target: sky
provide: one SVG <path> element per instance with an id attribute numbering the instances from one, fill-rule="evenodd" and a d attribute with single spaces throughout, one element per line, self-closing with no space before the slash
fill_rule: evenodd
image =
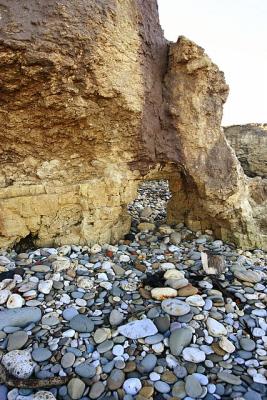
<path id="1" fill-rule="evenodd" d="M 230 87 L 230 92 L 224 110 L 222 125 L 226 126 L 230 125 L 252 123 L 267 123 L 267 0 L 158 0 L 160 20 L 166 39 L 175 42 L 180 35 L 185 36 L 200 45 L 225 74 L 226 81 Z"/>

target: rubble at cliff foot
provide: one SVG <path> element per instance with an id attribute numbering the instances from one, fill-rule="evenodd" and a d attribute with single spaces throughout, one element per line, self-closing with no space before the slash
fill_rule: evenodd
<path id="1" fill-rule="evenodd" d="M 211 231 L 193 233 L 182 225 L 170 227 L 164 223 L 166 202 L 169 198 L 166 182 L 158 182 L 155 187 L 150 183 L 141 190 L 137 199 L 130 208 L 134 221 L 131 232 L 115 245 L 72 246 L 68 245 L 57 248 L 41 248 L 18 253 L 14 249 L 0 254 L 0 325 L 1 377 L 0 400 L 106 399 L 140 400 L 153 399 L 187 400 L 198 399 L 212 400 L 221 399 L 256 400 L 267 399 L 267 322 L 266 253 L 258 249 L 248 252 L 214 238 Z M 203 268 L 201 256 L 207 250 L 221 258 L 224 265 L 221 275 L 209 275 Z M 42 382 L 50 382 L 55 377 L 65 382 L 58 386 L 42 387 Z M 39 389 L 30 388 L 31 378 L 37 378 L 40 385 Z M 151 200 L 148 205 L 145 193 L 150 191 Z M 27 382 L 29 387 L 19 387 L 21 382 Z M 155 193 L 161 194 L 157 202 Z"/>

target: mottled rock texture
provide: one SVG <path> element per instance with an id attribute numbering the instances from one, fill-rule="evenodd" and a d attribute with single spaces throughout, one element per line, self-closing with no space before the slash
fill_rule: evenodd
<path id="1" fill-rule="evenodd" d="M 261 182 L 253 182 L 253 199 L 250 195 L 251 183 L 244 173 L 220 126 L 223 105 L 228 91 L 223 75 L 199 46 L 182 37 L 176 44 L 168 44 L 159 25 L 156 1 L 126 0 L 95 1 L 83 0 L 72 1 L 0 0 L 1 23 L 0 40 L 1 54 L 0 77 L 1 92 L 0 133 L 0 247 L 6 247 L 25 240 L 39 245 L 80 244 L 115 241 L 128 231 L 130 224 L 127 206 L 135 197 L 138 185 L 145 179 L 169 179 L 173 196 L 168 206 L 168 218 L 171 223 L 184 221 L 194 229 L 213 228 L 219 237 L 236 241 L 245 247 L 262 246 L 266 225 L 261 217 L 265 198 Z"/>
<path id="2" fill-rule="evenodd" d="M 245 125 L 237 125 L 226 127 L 224 129 L 225 134 L 229 142 L 234 149 L 239 160 L 244 170 L 245 174 L 251 177 L 259 176 L 266 179 L 267 177 L 267 124 L 247 124 Z"/>

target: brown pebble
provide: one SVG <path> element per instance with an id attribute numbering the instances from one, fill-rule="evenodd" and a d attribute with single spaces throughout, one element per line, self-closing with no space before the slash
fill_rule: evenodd
<path id="1" fill-rule="evenodd" d="M 220 356 L 224 356 L 226 353 L 219 345 L 217 342 L 215 342 L 211 344 L 211 347 L 212 349 L 215 353 L 216 354 Z"/>
<path id="2" fill-rule="evenodd" d="M 142 297 L 142 298 L 147 299 L 151 299 L 151 295 L 149 291 L 143 288 L 141 288 L 140 287 L 139 292 Z"/>
<path id="3" fill-rule="evenodd" d="M 169 384 L 172 384 L 176 382 L 177 381 L 177 377 L 176 376 L 173 372 L 169 371 L 164 372 L 161 376 L 161 380 Z"/>
<path id="4" fill-rule="evenodd" d="M 197 294 L 198 293 L 198 289 L 192 285 L 190 284 L 188 284 L 188 285 L 178 290 L 178 296 L 185 297 L 186 297 Z"/>
<path id="5" fill-rule="evenodd" d="M 134 398 L 137 400 L 150 400 L 151 399 L 152 400 L 154 398 L 150 397 L 148 398 L 139 394 Z"/>
<path id="6" fill-rule="evenodd" d="M 140 391 L 139 394 L 147 399 L 148 398 L 149 398 L 153 395 L 154 391 L 154 388 L 151 386 L 143 386 Z"/>
<path id="7" fill-rule="evenodd" d="M 124 372 L 129 373 L 127 372 L 132 372 L 136 370 L 136 363 L 133 361 L 128 361 L 125 366 L 123 370 Z"/>
<path id="8" fill-rule="evenodd" d="M 146 267 L 144 265 L 140 264 L 136 264 L 135 267 L 136 269 L 142 272 L 146 272 Z"/>

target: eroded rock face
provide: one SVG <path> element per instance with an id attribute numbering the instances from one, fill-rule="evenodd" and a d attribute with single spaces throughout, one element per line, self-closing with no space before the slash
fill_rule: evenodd
<path id="1" fill-rule="evenodd" d="M 250 196 L 250 185 L 233 151 L 228 144 L 220 127 L 222 107 L 228 92 L 223 75 L 198 46 L 183 37 L 175 44 L 167 44 L 159 25 L 156 1 L 113 0 L 106 2 L 79 0 L 74 3 L 64 0 L 59 3 L 51 0 L 41 3 L 35 0 L 0 0 L 1 18 L 1 56 L 0 79 L 1 85 L 0 146 L 0 247 L 8 247 L 26 237 L 35 241 L 39 245 L 58 245 L 68 243 L 86 244 L 117 241 L 129 229 L 130 221 L 126 206 L 135 198 L 138 185 L 145 179 L 169 179 L 173 196 L 168 208 L 170 222 L 187 222 L 193 229 L 214 228 L 219 236 L 233 240 L 247 246 L 260 245 L 262 230 L 266 228 L 260 217 L 265 197 L 262 185 L 254 180 L 254 200 Z"/>
<path id="2" fill-rule="evenodd" d="M 247 124 L 245 125 L 238 125 L 226 127 L 224 128 L 224 132 L 228 141 L 234 149 L 246 175 L 253 177 L 259 176 L 266 179 L 267 177 L 267 124 Z"/>
<path id="3" fill-rule="evenodd" d="M 165 77 L 165 87 L 166 99 L 170 115 L 171 127 L 175 129 L 180 145 L 180 151 L 183 168 L 183 190 L 174 194 L 169 204 L 169 222 L 179 221 L 183 211 L 183 219 L 194 229 L 206 229 L 211 227 L 223 240 L 233 240 L 244 247 L 266 246 L 266 235 L 267 231 L 266 216 L 266 185 L 258 180 L 253 181 L 246 177 L 240 164 L 233 150 L 228 143 L 221 127 L 222 107 L 227 97 L 228 91 L 223 75 L 207 56 L 202 48 L 189 41 L 181 36 L 176 43 L 170 45 L 168 70 Z"/>

